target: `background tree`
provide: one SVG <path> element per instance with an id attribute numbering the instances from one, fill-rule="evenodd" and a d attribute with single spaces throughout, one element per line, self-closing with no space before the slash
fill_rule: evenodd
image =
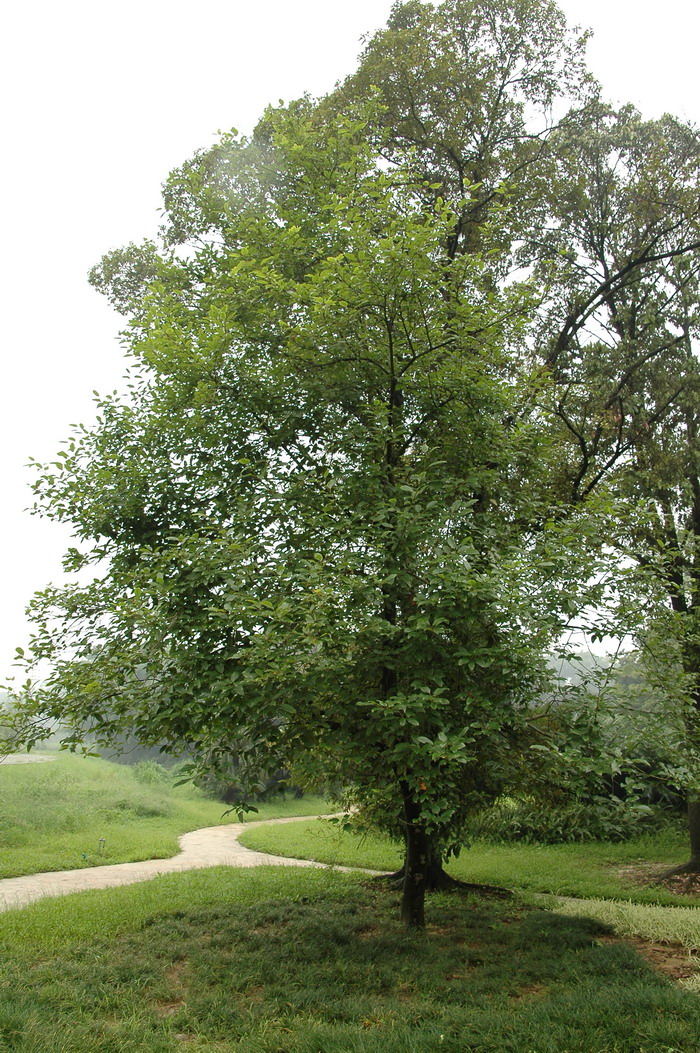
<path id="1" fill-rule="evenodd" d="M 698 336 L 700 252 L 700 137 L 696 129 L 669 116 L 645 122 L 631 106 L 615 111 L 599 102 L 557 130 L 549 142 L 558 176 L 552 181 L 550 222 L 527 250 L 546 286 L 550 274 L 552 295 L 545 303 L 539 340 L 547 370 L 556 381 L 556 414 L 561 422 L 562 490 L 574 505 L 583 502 L 600 487 L 614 486 L 631 514 L 619 515 L 613 531 L 622 553 L 646 569 L 646 604 L 670 608 L 672 619 L 659 611 L 654 631 L 655 646 L 677 659 L 682 673 L 667 681 L 668 721 L 673 726 L 684 712 L 686 729 L 685 756 L 678 761 L 688 787 L 692 869 L 700 868 L 700 805 L 696 802 L 697 764 L 698 651 L 693 641 L 697 591 L 695 546 L 700 526 L 700 491 L 697 468 L 697 409 L 698 373 L 694 342 Z M 652 638 L 643 624 L 648 647 Z"/>
<path id="2" fill-rule="evenodd" d="M 700 873 L 700 650 L 698 640 L 698 617 L 700 610 L 698 547 L 700 540 L 700 489 L 698 432 L 700 380 L 697 364 L 686 330 L 686 357 L 682 373 L 665 378 L 667 385 L 682 385 L 662 428 L 651 426 L 635 443 L 631 462 L 620 485 L 641 508 L 620 539 L 642 570 L 651 599 L 642 641 L 648 670 L 666 696 L 669 721 L 681 721 L 684 731 L 678 764 L 688 795 L 690 858 L 676 872 Z"/>
<path id="3" fill-rule="evenodd" d="M 557 380 L 557 413 L 564 427 L 562 441 L 569 447 L 567 492 L 574 503 L 585 499 L 655 427 L 664 430 L 667 416 L 687 387 L 691 340 L 697 326 L 700 213 L 697 190 L 700 171 L 700 140 L 696 130 L 668 116 L 658 121 L 644 121 L 630 106 L 616 112 L 598 101 L 560 127 L 551 138 L 552 176 L 549 194 L 549 221 L 525 246 L 522 261 L 535 267 L 543 286 L 551 291 L 543 304 L 541 328 L 536 337 L 545 366 Z"/>
<path id="4" fill-rule="evenodd" d="M 416 0 L 395 4 L 386 28 L 369 39 L 356 71 L 320 104 L 323 113 L 348 113 L 375 97 L 381 102 L 372 126 L 377 146 L 389 163 L 409 150 L 425 182 L 424 194 L 432 201 L 439 197 L 450 201 L 456 215 L 447 250 L 452 255 L 487 249 L 494 280 L 502 279 L 518 265 L 513 250 L 525 232 L 540 228 L 550 172 L 546 164 L 548 139 L 570 107 L 583 108 L 596 85 L 584 66 L 586 35 L 568 30 L 563 14 L 552 0 L 449 0 L 436 6 Z M 499 204 L 498 224 L 488 223 L 494 204 Z"/>

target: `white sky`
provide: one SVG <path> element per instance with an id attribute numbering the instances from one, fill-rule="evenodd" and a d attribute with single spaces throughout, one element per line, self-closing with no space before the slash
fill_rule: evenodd
<path id="1" fill-rule="evenodd" d="M 392 0 L 200 0 L 196 5 L 178 0 L 120 0 L 119 4 L 80 0 L 13 0 L 0 18 L 0 96 L 3 101 L 0 200 L 4 205 L 0 292 L 2 299 L 2 409 L 0 413 L 0 472 L 3 500 L 0 522 L 0 681 L 10 674 L 15 646 L 25 644 L 29 631 L 22 613 L 33 592 L 60 576 L 60 558 L 68 539 L 64 529 L 24 512 L 31 503 L 27 459 L 50 460 L 74 423 L 92 420 L 92 391 L 119 388 L 124 366 L 116 336 L 121 321 L 86 281 L 87 271 L 107 250 L 157 233 L 160 185 L 170 169 L 213 141 L 219 128 L 249 131 L 266 104 L 304 93 L 321 94 L 354 68 L 361 35 L 384 24 Z M 614 101 L 633 101 L 650 118 L 666 110 L 700 123 L 700 95 L 696 75 L 700 9 L 692 0 L 668 0 L 662 5 L 630 0 L 559 0 L 571 23 L 591 27 L 596 33 L 589 50 L 591 67 Z"/>

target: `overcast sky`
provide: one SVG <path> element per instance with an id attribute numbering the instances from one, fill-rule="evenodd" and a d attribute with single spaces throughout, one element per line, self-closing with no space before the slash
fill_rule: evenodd
<path id="1" fill-rule="evenodd" d="M 87 284 L 86 272 L 109 249 L 156 234 L 161 183 L 171 169 L 230 126 L 248 132 L 266 104 L 308 93 L 322 94 L 353 69 L 362 34 L 383 25 L 392 0 L 199 0 L 196 6 L 177 0 L 122 0 L 118 5 L 87 0 L 27 0 L 7 5 L 0 19 L 0 89 L 4 105 L 0 197 L 4 207 L 0 291 L 2 298 L 2 412 L 0 416 L 0 477 L 2 481 L 0 631 L 0 681 L 10 674 L 15 646 L 25 644 L 29 631 L 22 613 L 33 592 L 58 577 L 67 535 L 60 527 L 27 514 L 31 499 L 27 458 L 51 459 L 74 423 L 92 420 L 92 389 L 104 392 L 120 386 L 124 366 L 117 338 L 120 320 Z M 633 101 L 649 117 L 667 110 L 700 123 L 700 96 L 696 72 L 700 14 L 694 1 L 672 0 L 651 6 L 635 0 L 562 0 L 569 22 L 594 29 L 589 63 L 614 101 Z"/>

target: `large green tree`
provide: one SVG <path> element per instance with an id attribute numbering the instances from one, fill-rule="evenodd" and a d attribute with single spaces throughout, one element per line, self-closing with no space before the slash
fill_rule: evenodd
<path id="1" fill-rule="evenodd" d="M 686 700 L 669 709 L 669 721 L 676 724 L 680 710 L 686 713 L 688 755 L 680 761 L 688 786 L 693 867 L 700 858 L 700 806 L 693 791 L 699 667 L 695 642 L 695 548 L 699 522 L 696 435 L 697 371 L 693 342 L 697 335 L 700 252 L 700 139 L 696 128 L 671 116 L 648 122 L 630 105 L 617 110 L 606 103 L 581 63 L 583 40 L 564 36 L 561 13 L 551 4 L 517 3 L 408 4 L 397 6 L 386 30 L 370 40 L 357 71 L 330 101 L 344 106 L 376 85 L 384 105 L 385 155 L 410 144 L 424 171 L 454 203 L 459 218 L 449 250 L 457 254 L 487 247 L 496 282 L 520 266 L 533 276 L 541 300 L 526 341 L 547 378 L 550 407 L 559 421 L 558 460 L 549 462 L 549 480 L 560 496 L 560 515 L 584 504 L 593 495 L 613 487 L 630 509 L 647 506 L 641 529 L 636 515 L 619 514 L 609 530 L 625 556 L 656 572 L 653 584 L 647 574 L 647 605 L 660 593 L 674 616 L 656 622 L 665 626 L 666 654 L 678 654 L 682 674 L 671 694 L 684 685 Z M 505 184 L 510 192 L 497 229 L 480 224 L 480 218 Z M 479 183 L 478 190 L 459 206 L 464 178 Z M 575 106 L 563 113 L 560 88 L 564 86 Z M 627 610 L 616 631 L 635 625 Z M 522 412 L 541 413 L 537 401 Z"/>
<path id="2" fill-rule="evenodd" d="M 66 559 L 79 582 L 37 596 L 33 661 L 50 660 L 53 671 L 26 701 L 25 715 L 52 716 L 108 740 L 128 729 L 142 740 L 178 743 L 209 763 L 232 751 L 253 768 L 269 753 L 292 766 L 296 774 L 354 787 L 359 801 L 381 798 L 387 825 L 404 833 L 407 862 L 402 913 L 407 923 L 422 925 L 427 866 L 434 851 L 460 839 L 467 816 L 527 770 L 528 714 L 546 675 L 542 655 L 576 607 L 590 600 L 585 539 L 593 519 L 547 523 L 549 495 L 540 469 L 547 443 L 544 422 L 519 424 L 521 403 L 530 400 L 529 356 L 517 353 L 532 297 L 527 285 L 499 290 L 481 253 L 449 251 L 458 217 L 450 204 L 432 194 L 410 151 L 387 166 L 377 154 L 369 119 L 338 120 L 334 130 L 310 102 L 268 113 L 251 141 L 229 137 L 172 176 L 166 194 L 179 243 L 186 221 L 188 247 L 112 254 L 95 275 L 131 314 L 127 339 L 136 363 L 129 397 L 103 401 L 97 428 L 79 431 L 36 486 L 45 512 L 72 523 L 81 544 Z M 497 203 L 485 219 L 498 224 Z"/>

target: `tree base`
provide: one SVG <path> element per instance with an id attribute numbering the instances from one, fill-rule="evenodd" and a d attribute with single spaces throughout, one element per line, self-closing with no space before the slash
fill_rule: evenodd
<path id="1" fill-rule="evenodd" d="M 673 877 L 687 875 L 700 875 L 700 858 L 692 858 L 688 862 L 664 872 L 658 880 L 661 882 Z"/>
<path id="2" fill-rule="evenodd" d="M 465 882 L 450 875 L 441 867 L 432 866 L 428 869 L 426 891 L 455 891 L 459 890 L 477 893 L 498 898 L 509 898 L 513 896 L 512 890 L 498 886 L 478 883 Z M 405 873 L 403 867 L 400 870 L 390 874 L 380 876 L 376 880 L 388 883 L 398 891 L 402 889 Z"/>

